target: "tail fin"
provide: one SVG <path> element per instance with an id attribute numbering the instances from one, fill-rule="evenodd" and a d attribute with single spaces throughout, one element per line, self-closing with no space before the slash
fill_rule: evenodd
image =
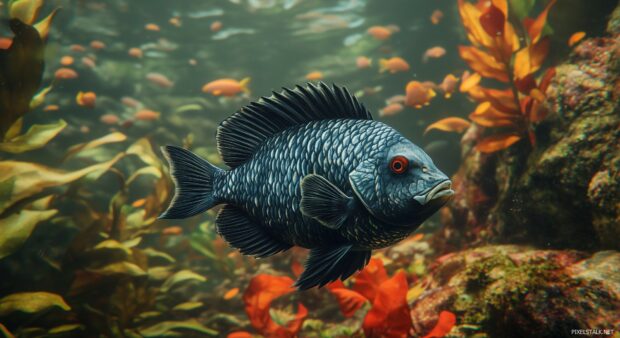
<path id="1" fill-rule="evenodd" d="M 248 86 L 251 80 L 251 78 L 250 77 L 246 77 L 240 81 L 240 84 L 242 89 L 245 93 L 250 94 L 250 90 L 249 90 Z"/>
<path id="2" fill-rule="evenodd" d="M 202 159 L 190 151 L 179 147 L 169 145 L 161 148 L 164 155 L 169 163 L 171 174 L 176 187 L 175 195 L 170 205 L 166 211 L 159 216 L 160 219 L 177 219 L 190 217 L 203 212 L 211 208 L 217 204 L 213 192 L 213 181 L 215 173 L 222 170 Z"/>
<path id="3" fill-rule="evenodd" d="M 380 73 L 382 73 L 388 70 L 388 69 L 387 65 L 388 61 L 387 59 L 379 59 L 379 69 Z"/>

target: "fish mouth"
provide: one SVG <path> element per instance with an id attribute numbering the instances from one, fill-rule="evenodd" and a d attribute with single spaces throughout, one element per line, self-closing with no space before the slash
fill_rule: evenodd
<path id="1" fill-rule="evenodd" d="M 425 205 L 432 201 L 441 199 L 447 201 L 455 192 L 451 188 L 451 180 L 446 180 L 439 183 L 426 192 L 413 197 L 421 205 Z"/>

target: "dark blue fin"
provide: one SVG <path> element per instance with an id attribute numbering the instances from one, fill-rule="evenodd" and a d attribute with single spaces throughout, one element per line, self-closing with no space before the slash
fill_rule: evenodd
<path id="1" fill-rule="evenodd" d="M 326 227 L 333 229 L 338 229 L 344 224 L 354 207 L 354 199 L 343 192 L 336 186 L 320 175 L 313 174 L 309 174 L 302 179 L 301 186 L 301 194 L 300 211 L 306 216 L 316 220 Z"/>
<path id="2" fill-rule="evenodd" d="M 244 212 L 227 203 L 219 212 L 216 221 L 217 232 L 233 247 L 237 249 L 244 255 L 251 255 L 260 258 L 264 258 L 289 249 L 292 245 L 279 241 L 267 232 L 257 224 L 251 221 Z"/>
<path id="3" fill-rule="evenodd" d="M 372 119 L 370 112 L 351 95 L 346 88 L 334 85 L 330 87 L 323 83 L 316 85 L 308 83 L 305 87 L 297 86 L 294 90 L 283 88 L 282 93 L 274 93 L 269 97 L 263 97 L 257 102 L 253 102 L 241 109 L 221 123 L 217 130 L 217 146 L 225 164 L 233 168 L 238 166 L 251 158 L 258 147 L 267 138 L 287 128 L 317 120 L 342 118 L 349 119 Z"/>
<path id="4" fill-rule="evenodd" d="M 169 164 L 171 175 L 176 187 L 175 195 L 170 205 L 166 211 L 159 216 L 160 219 L 178 219 L 190 217 L 205 211 L 218 204 L 213 195 L 213 181 L 215 173 L 222 170 L 202 159 L 190 151 L 180 147 L 169 145 L 161 148 L 161 149 Z"/>
<path id="5" fill-rule="evenodd" d="M 338 279 L 345 280 L 355 272 L 362 269 L 368 264 L 371 254 L 370 250 L 353 250 L 351 245 L 346 245 L 335 248 L 315 248 L 310 251 L 310 255 L 305 264 L 305 270 L 295 284 L 298 290 L 305 290 L 317 286 L 321 287 L 329 283 Z"/>

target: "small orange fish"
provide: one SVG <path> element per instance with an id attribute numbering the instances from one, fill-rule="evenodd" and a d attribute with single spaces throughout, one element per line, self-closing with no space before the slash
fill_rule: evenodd
<path id="1" fill-rule="evenodd" d="M 152 23 L 148 23 L 145 25 L 145 29 L 149 31 L 153 31 L 157 32 L 160 31 L 160 27 L 156 24 Z"/>
<path id="2" fill-rule="evenodd" d="M 56 79 L 73 79 L 78 78 L 78 73 L 72 69 L 70 68 L 66 68 L 62 67 L 64 68 L 59 68 L 55 73 L 55 75 L 54 75 Z"/>
<path id="3" fill-rule="evenodd" d="M 168 236 L 169 235 L 178 235 L 182 234 L 183 231 L 181 227 L 179 226 L 171 226 L 163 229 L 161 233 L 164 235 Z"/>
<path id="4" fill-rule="evenodd" d="M 399 103 L 404 103 L 406 99 L 406 96 L 404 95 L 395 95 L 385 100 L 386 104 Z"/>
<path id="5" fill-rule="evenodd" d="M 226 300 L 228 300 L 234 298 L 239 292 L 239 288 L 232 288 L 224 294 L 223 298 Z"/>
<path id="6" fill-rule="evenodd" d="M 446 51 L 443 47 L 439 46 L 435 46 L 426 50 L 423 56 L 422 60 L 425 64 L 431 58 L 439 58 L 443 57 L 446 53 Z"/>
<path id="7" fill-rule="evenodd" d="M 128 97 L 126 96 L 121 98 L 121 103 L 128 107 L 133 108 L 137 108 L 142 105 L 141 102 L 131 97 Z"/>
<path id="8" fill-rule="evenodd" d="M 397 115 L 396 114 L 400 112 L 404 109 L 404 106 L 400 103 L 393 103 L 389 104 L 380 110 L 379 113 L 381 117 Z"/>
<path id="9" fill-rule="evenodd" d="M 582 31 L 578 32 L 577 32 L 571 35 L 568 41 L 568 46 L 571 47 L 576 44 L 583 39 L 586 35 L 586 33 Z"/>
<path id="10" fill-rule="evenodd" d="M 134 118 L 137 120 L 142 121 L 153 121 L 159 119 L 160 115 L 160 113 L 147 109 L 141 109 L 134 114 Z"/>
<path id="11" fill-rule="evenodd" d="M 367 33 L 374 37 L 375 39 L 380 40 L 386 40 L 391 37 L 391 36 L 393 32 L 389 28 L 382 26 L 373 26 L 369 28 L 368 27 Z"/>
<path id="12" fill-rule="evenodd" d="M 128 55 L 135 58 L 141 58 L 143 57 L 143 53 L 142 49 L 135 47 L 128 49 Z"/>
<path id="13" fill-rule="evenodd" d="M 407 84 L 406 89 L 406 99 L 405 104 L 419 109 L 420 108 L 425 105 L 428 105 L 432 99 L 436 94 L 433 89 L 428 87 L 421 83 L 417 81 L 412 81 Z"/>
<path id="14" fill-rule="evenodd" d="M 371 67 L 372 60 L 369 58 L 365 56 L 360 56 L 356 58 L 356 64 L 357 68 L 362 69 Z"/>
<path id="15" fill-rule="evenodd" d="M 81 61 L 83 65 L 91 69 L 96 67 L 96 64 L 94 59 L 87 56 L 86 56 L 82 58 Z"/>
<path id="16" fill-rule="evenodd" d="M 198 63 L 196 59 L 191 58 L 191 59 L 188 60 L 188 63 L 192 66 L 196 66 Z"/>
<path id="17" fill-rule="evenodd" d="M 87 49 L 83 46 L 78 44 L 74 44 L 70 46 L 70 50 L 74 52 L 85 52 L 86 50 Z"/>
<path id="18" fill-rule="evenodd" d="M 146 79 L 155 85 L 156 85 L 162 88 L 169 88 L 173 87 L 174 83 L 168 78 L 164 75 L 159 73 L 149 73 L 146 75 Z"/>
<path id="19" fill-rule="evenodd" d="M 117 116 L 113 114 L 105 114 L 100 117 L 100 121 L 105 124 L 110 125 L 114 125 L 118 124 L 119 120 L 118 116 Z"/>
<path id="20" fill-rule="evenodd" d="M 92 40 L 90 44 L 91 48 L 95 49 L 96 50 L 100 50 L 106 48 L 106 44 L 104 42 L 97 40 Z"/>
<path id="21" fill-rule="evenodd" d="M 54 104 L 49 104 L 51 105 L 46 105 L 43 109 L 43 111 L 47 112 L 51 111 L 55 111 L 59 110 L 59 106 Z"/>
<path id="22" fill-rule="evenodd" d="M 314 81 L 323 79 L 323 75 L 321 72 L 317 71 L 314 71 L 309 73 L 304 77 L 308 80 L 313 81 Z"/>
<path id="23" fill-rule="evenodd" d="M 404 72 L 409 70 L 410 68 L 409 64 L 403 59 L 399 57 L 393 57 L 389 59 L 379 59 L 379 67 L 381 73 L 388 71 L 392 74 L 399 72 Z"/>
<path id="24" fill-rule="evenodd" d="M 12 45 L 13 39 L 11 38 L 4 37 L 0 37 L 0 49 L 8 49 Z"/>
<path id="25" fill-rule="evenodd" d="M 141 198 L 135 201 L 130 205 L 135 208 L 139 208 L 145 205 L 146 201 L 146 199 L 145 198 Z"/>
<path id="26" fill-rule="evenodd" d="M 230 97 L 235 95 L 241 92 L 249 93 L 249 89 L 247 87 L 250 81 L 249 76 L 239 81 L 229 78 L 224 78 L 213 81 L 206 84 L 201 88 L 204 93 L 210 93 L 215 96 L 226 96 Z"/>
<path id="27" fill-rule="evenodd" d="M 178 17 L 173 17 L 169 19 L 169 24 L 170 24 L 176 27 L 181 27 L 182 24 L 180 18 Z"/>
<path id="28" fill-rule="evenodd" d="M 222 22 L 220 21 L 214 21 L 210 26 L 210 30 L 213 32 L 217 32 L 221 30 L 223 26 Z"/>
<path id="29" fill-rule="evenodd" d="M 424 238 L 424 234 L 423 233 L 419 233 L 412 236 L 411 240 L 414 241 L 419 241 L 423 239 Z"/>
<path id="30" fill-rule="evenodd" d="M 84 134 L 86 134 L 90 132 L 90 127 L 89 127 L 85 125 L 81 125 L 80 128 L 80 132 Z"/>
<path id="31" fill-rule="evenodd" d="M 60 64 L 64 66 L 69 66 L 73 64 L 74 62 L 74 58 L 71 56 L 63 56 L 60 60 Z"/>
<path id="32" fill-rule="evenodd" d="M 444 16 L 443 12 L 441 10 L 435 9 L 431 15 L 430 19 L 432 23 L 432 24 L 437 25 L 441 21 Z"/>
<path id="33" fill-rule="evenodd" d="M 76 97 L 76 101 L 78 105 L 90 108 L 94 108 L 96 103 L 96 95 L 93 91 L 85 92 L 79 91 Z"/>
<path id="34" fill-rule="evenodd" d="M 449 75 L 446 75 L 442 82 L 438 87 L 444 92 L 444 97 L 446 98 L 450 98 L 452 94 L 456 89 L 459 79 L 453 75 L 451 74 L 447 74 Z"/>

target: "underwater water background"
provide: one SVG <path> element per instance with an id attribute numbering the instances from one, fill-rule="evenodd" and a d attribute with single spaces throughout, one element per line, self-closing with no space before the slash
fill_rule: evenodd
<path id="1" fill-rule="evenodd" d="M 619 96 L 620 12 L 617 1 L 555 0 L 477 0 L 348 0 L 336 1 L 282 0 L 174 1 L 152 0 L 15 0 L 0 2 L 0 203 L 0 334 L 9 337 L 533 337 L 620 336 L 620 201 Z M 451 177 L 456 196 L 405 241 L 375 252 L 368 266 L 343 283 L 335 282 L 324 288 L 298 292 L 290 287 L 301 272 L 308 251 L 297 247 L 264 260 L 243 256 L 218 237 L 214 224 L 217 209 L 186 220 L 157 220 L 175 194 L 169 170 L 159 147 L 168 144 L 183 146 L 224 169 L 214 135 L 218 124 L 243 106 L 275 91 L 317 81 L 344 86 L 380 121 L 390 125 L 426 151 L 440 170 Z M 206 84 L 225 78 L 234 79 L 230 95 L 220 95 L 227 88 L 205 89 Z M 23 22 L 20 30 L 10 30 L 16 18 Z"/>

